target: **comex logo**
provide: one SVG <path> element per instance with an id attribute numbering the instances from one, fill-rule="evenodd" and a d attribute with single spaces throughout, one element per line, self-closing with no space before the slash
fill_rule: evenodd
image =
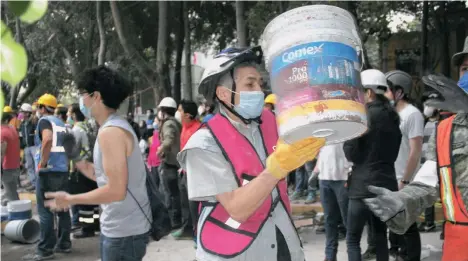
<path id="1" fill-rule="evenodd" d="M 282 61 L 286 63 L 290 63 L 295 61 L 303 57 L 304 56 L 310 55 L 314 55 L 318 53 L 322 53 L 324 44 L 323 43 L 319 46 L 313 46 L 305 47 L 286 53 L 285 52 L 282 56 Z"/>

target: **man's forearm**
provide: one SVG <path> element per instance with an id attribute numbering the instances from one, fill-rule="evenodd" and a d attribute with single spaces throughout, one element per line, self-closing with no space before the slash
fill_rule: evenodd
<path id="1" fill-rule="evenodd" d="M 95 173 L 94 164 L 85 160 L 83 160 L 75 163 L 75 165 L 80 172 L 86 177 L 91 180 L 96 181 Z"/>
<path id="2" fill-rule="evenodd" d="M 410 181 L 413 177 L 415 173 L 417 167 L 420 161 L 421 151 L 422 150 L 415 149 L 411 149 L 410 151 L 409 158 L 406 165 L 405 172 L 403 179 L 407 181 Z"/>
<path id="3" fill-rule="evenodd" d="M 266 198 L 270 196 L 272 191 L 278 182 L 279 181 L 265 170 L 262 173 L 246 185 L 239 188 L 231 192 L 225 193 L 217 196 L 218 201 L 222 203 L 224 207 L 233 219 L 241 223 L 248 219 L 263 203 Z"/>
<path id="4" fill-rule="evenodd" d="M 52 140 L 48 141 L 43 141 L 41 149 L 40 162 L 39 161 L 40 166 L 46 166 L 49 159 L 50 153 L 52 146 Z"/>
<path id="5" fill-rule="evenodd" d="M 72 205 L 91 205 L 106 204 L 122 200 L 119 195 L 115 190 L 116 189 L 112 189 L 107 185 L 106 185 L 85 193 L 73 195 L 70 195 L 69 202 Z"/>

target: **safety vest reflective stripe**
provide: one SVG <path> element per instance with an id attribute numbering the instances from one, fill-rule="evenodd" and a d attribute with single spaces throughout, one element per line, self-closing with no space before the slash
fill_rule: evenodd
<path id="1" fill-rule="evenodd" d="M 450 168 L 444 167 L 439 169 L 440 173 L 441 180 L 440 184 L 441 188 L 441 198 L 443 201 L 445 209 L 445 215 L 447 220 L 455 222 L 454 206 L 453 201 L 453 188 L 451 182 L 452 177 L 450 172 Z"/>

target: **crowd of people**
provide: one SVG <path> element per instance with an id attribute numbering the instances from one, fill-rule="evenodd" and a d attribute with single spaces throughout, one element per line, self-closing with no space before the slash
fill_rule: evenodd
<path id="1" fill-rule="evenodd" d="M 374 69 L 361 71 L 361 78 L 369 129 L 361 136 L 340 144 L 325 145 L 325 139 L 312 137 L 290 144 L 279 139 L 275 119 L 277 99 L 273 93 L 265 97 L 259 66 L 262 56 L 256 49 L 228 48 L 216 56 L 205 70 L 198 90 L 206 99 L 200 104 L 186 99 L 177 103 L 171 96 L 162 99 L 155 110 L 147 109 L 146 119 L 136 124 L 133 113 L 123 117 L 115 112 L 132 91 L 130 82 L 118 72 L 103 66 L 85 70 L 76 82 L 80 101 L 65 107 L 53 95 L 44 94 L 33 104 L 21 104 L 18 114 L 9 106 L 4 107 L 1 123 L 3 205 L 18 198 L 17 186 L 21 167 L 28 177 L 20 183 L 25 189 L 36 192 L 41 234 L 35 253 L 25 256 L 24 260 L 40 261 L 53 258 L 55 253 L 70 253 L 72 249 L 71 234 L 76 238 L 92 237 L 101 232 L 101 259 L 105 261 L 126 260 L 143 260 L 149 240 L 152 213 L 146 187 L 147 174 L 152 176 L 168 210 L 173 238 L 194 240 L 197 260 L 207 261 L 234 260 L 303 261 L 305 257 L 301 242 L 291 218 L 291 201 L 303 199 L 307 205 L 320 200 L 324 210 L 325 261 L 337 261 L 338 241 L 345 238 L 349 261 L 369 260 L 387 261 L 391 255 L 397 260 L 418 261 L 422 258 L 420 233 L 435 230 L 434 207 L 439 181 L 437 167 L 450 174 L 441 181 L 446 224 L 445 228 L 444 261 L 467 261 L 468 252 L 453 249 L 468 242 L 461 238 L 468 222 L 466 189 L 468 158 L 466 141 L 468 104 L 442 102 L 449 98 L 446 84 L 440 79 L 425 78 L 428 85 L 437 89 L 424 94 L 424 107 L 421 112 L 411 98 L 413 79 L 408 73 L 396 70 L 385 73 Z M 459 68 L 460 80 L 455 88 L 466 91 L 468 87 L 468 50 L 454 56 L 454 64 Z M 367 225 L 368 250 L 361 252 L 361 238 Z M 418 226 L 416 217 L 425 212 L 425 221 Z M 446 119 L 454 124 L 447 127 Z"/>

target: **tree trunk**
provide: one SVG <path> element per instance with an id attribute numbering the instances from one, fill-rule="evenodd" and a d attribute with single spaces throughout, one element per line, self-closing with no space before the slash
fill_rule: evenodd
<path id="1" fill-rule="evenodd" d="M 122 24 L 122 20 L 118 8 L 116 1 L 110 1 L 110 5 L 114 22 L 115 28 L 117 32 L 120 42 L 126 54 L 131 60 L 133 64 L 137 67 L 140 72 L 145 78 L 150 86 L 154 88 L 153 92 L 154 96 L 155 102 L 159 102 L 162 95 L 162 88 L 157 84 L 159 79 L 158 75 L 151 69 L 146 61 L 136 50 L 128 41 Z"/>
<path id="2" fill-rule="evenodd" d="M 183 98 L 185 99 L 192 100 L 192 76 L 191 72 L 192 66 L 192 58 L 191 43 L 191 39 L 190 22 L 188 14 L 188 5 L 187 1 L 183 1 L 183 16 L 185 40 L 184 49 L 184 55 L 185 65 L 184 69 L 185 73 L 183 88 Z"/>
<path id="3" fill-rule="evenodd" d="M 428 21 L 428 3 L 427 1 L 423 1 L 423 9 L 421 27 L 421 44 L 420 69 L 420 77 L 424 76 L 426 74 L 427 66 L 427 55 L 428 57 L 427 48 L 427 41 L 428 27 L 427 29 Z"/>
<path id="4" fill-rule="evenodd" d="M 10 100 L 9 105 L 13 108 L 17 107 L 16 106 L 16 103 L 20 88 L 21 83 L 16 86 L 11 86 L 10 91 Z M 16 41 L 20 43 L 24 43 L 24 39 L 22 34 L 21 23 L 19 18 L 17 16 L 15 20 L 16 34 Z"/>
<path id="5" fill-rule="evenodd" d="M 450 67 L 449 46 L 449 31 L 447 19 L 446 8 L 446 2 L 440 2 L 440 15 L 439 19 L 440 21 L 441 45 L 441 70 L 442 74 L 448 77 L 450 76 Z"/>
<path id="6" fill-rule="evenodd" d="M 159 1 L 158 4 L 159 8 L 158 33 L 157 52 L 156 65 L 156 70 L 158 74 L 159 78 L 158 84 L 160 89 L 163 90 L 163 95 L 167 96 L 171 95 L 171 87 L 167 84 L 171 82 L 167 80 L 169 79 L 169 75 L 165 73 L 168 62 L 167 52 L 169 35 L 168 24 L 168 1 Z"/>
<path id="7" fill-rule="evenodd" d="M 175 42 L 176 46 L 176 54 L 174 72 L 173 97 L 178 103 L 181 99 L 181 72 L 184 44 L 184 21 L 183 2 L 178 2 L 179 13 L 178 14 L 178 25 Z"/>
<path id="8" fill-rule="evenodd" d="M 237 42 L 237 46 L 240 47 L 247 47 L 247 34 L 245 18 L 244 14 L 245 12 L 245 2 L 243 1 L 237 0 L 236 3 L 235 7 L 236 11 L 236 26 Z"/>
<path id="9" fill-rule="evenodd" d="M 105 30 L 103 22 L 103 15 L 102 2 L 97 0 L 96 5 L 96 18 L 98 26 L 99 35 L 100 41 L 98 57 L 98 65 L 103 65 L 105 61 L 106 47 L 106 43 Z"/>
<path id="10" fill-rule="evenodd" d="M 93 52 L 94 54 L 93 48 L 93 44 L 94 36 L 95 24 L 92 20 L 89 29 L 89 35 L 86 48 L 86 56 L 85 60 L 86 62 L 86 66 L 84 67 L 88 68 L 92 67 L 93 61 Z"/>

